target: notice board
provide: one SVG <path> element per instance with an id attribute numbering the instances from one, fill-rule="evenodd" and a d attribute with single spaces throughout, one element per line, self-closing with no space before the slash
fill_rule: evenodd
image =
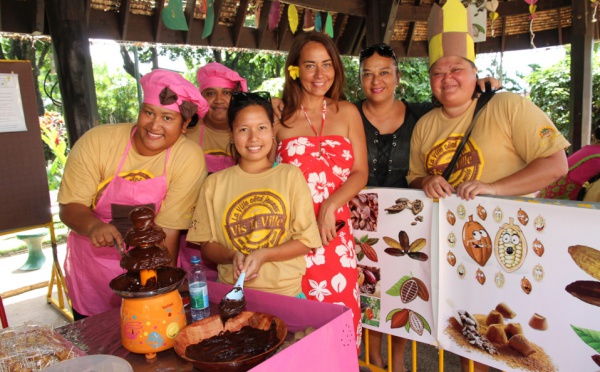
<path id="1" fill-rule="evenodd" d="M 51 208 L 43 148 L 38 117 L 32 67 L 29 61 L 12 61 L 0 60 L 0 74 L 13 74 L 17 76 L 26 127 L 25 131 L 0 133 L 0 157 L 1 161 L 0 194 L 0 233 L 4 231 L 48 223 L 52 221 Z M 5 115 L 0 109 L 0 115 Z"/>

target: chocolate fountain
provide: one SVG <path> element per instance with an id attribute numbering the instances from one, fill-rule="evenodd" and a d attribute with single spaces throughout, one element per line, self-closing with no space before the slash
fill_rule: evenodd
<path id="1" fill-rule="evenodd" d="M 185 271 L 179 268 L 166 266 L 171 260 L 166 250 L 158 244 L 164 240 L 166 235 L 160 227 L 154 225 L 154 211 L 148 207 L 138 207 L 131 211 L 130 216 L 133 226 L 125 235 L 124 239 L 129 250 L 123 254 L 120 265 L 128 271 L 110 281 L 110 288 L 122 298 L 121 313 L 121 338 L 123 347 L 131 352 L 145 354 L 147 359 L 156 358 L 156 353 L 173 347 L 175 338 L 186 325 L 186 316 L 181 297 L 177 289 L 185 278 Z"/>

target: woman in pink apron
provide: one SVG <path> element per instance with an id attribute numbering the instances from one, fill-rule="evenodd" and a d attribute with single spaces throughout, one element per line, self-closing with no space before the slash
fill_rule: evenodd
<path id="1" fill-rule="evenodd" d="M 71 230 L 68 238 L 65 262 L 65 279 L 76 319 L 100 313 L 119 306 L 120 298 L 107 286 L 111 279 L 125 272 L 120 266 L 121 253 L 125 247 L 123 235 L 130 226 L 129 212 L 136 207 L 143 205 L 152 207 L 156 213 L 155 223 L 163 229 L 167 236 L 162 244 L 169 252 L 175 265 L 178 252 L 180 231 L 187 229 L 200 187 L 207 174 L 202 150 L 183 136 L 194 113 L 203 118 L 209 106 L 193 85 L 177 73 L 155 69 L 140 80 L 144 93 L 144 99 L 136 124 L 103 125 L 92 129 L 78 140 L 69 156 L 59 194 L 60 218 Z"/>
<path id="2" fill-rule="evenodd" d="M 200 92 L 209 104 L 209 109 L 199 126 L 188 130 L 187 138 L 200 145 L 203 150 L 207 168 L 209 174 L 228 168 L 236 164 L 232 154 L 233 147 L 231 141 L 227 112 L 232 93 L 240 90 L 247 93 L 247 82 L 238 73 L 217 62 L 211 62 L 199 68 L 197 72 L 197 79 Z M 193 255 L 200 255 L 200 248 L 192 243 L 187 243 L 184 236 L 182 236 L 179 256 L 180 266 L 186 270 L 190 267 L 190 260 Z M 203 259 L 203 263 L 207 270 L 207 278 L 212 281 L 217 279 L 216 264 Z"/>

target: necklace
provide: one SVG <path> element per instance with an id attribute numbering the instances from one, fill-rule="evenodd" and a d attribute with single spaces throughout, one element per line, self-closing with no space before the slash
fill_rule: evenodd
<path id="1" fill-rule="evenodd" d="M 303 105 L 300 105 L 301 108 L 305 116 L 305 117 L 317 138 L 319 147 L 318 150 L 318 154 L 320 158 L 321 152 L 321 141 L 320 136 L 321 138 L 322 134 L 324 128 L 326 116 L 326 101 L 324 98 L 323 102 L 322 121 L 322 122 L 320 130 L 317 134 L 317 132 L 308 115 Z"/>

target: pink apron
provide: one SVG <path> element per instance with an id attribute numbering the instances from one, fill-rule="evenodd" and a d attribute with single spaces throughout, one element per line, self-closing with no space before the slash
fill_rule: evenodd
<path id="1" fill-rule="evenodd" d="M 195 255 L 201 258 L 201 251 L 186 241 L 187 233 L 181 235 L 180 242 L 180 246 L 178 258 L 178 266 L 187 271 L 191 265 L 190 261 L 191 257 Z M 209 174 L 228 168 L 235 165 L 235 160 L 230 156 L 207 154 L 205 152 L 204 156 L 207 169 Z M 217 265 L 203 258 L 203 265 L 205 266 L 206 270 L 207 279 L 211 281 L 217 281 Z M 202 124 L 200 128 L 200 134 L 199 145 L 202 146 L 204 133 L 204 124 Z"/>
<path id="2" fill-rule="evenodd" d="M 205 160 L 206 165 L 208 174 L 210 174 L 230 167 L 235 165 L 235 160 L 231 156 L 204 154 Z M 204 128 L 204 124 L 200 128 L 200 135 L 199 144 L 201 147 L 203 142 Z"/>
<path id="3" fill-rule="evenodd" d="M 101 313 L 120 306 L 122 299 L 109 288 L 109 281 L 126 271 L 120 267 L 121 255 L 115 247 L 94 247 L 89 238 L 71 231 L 67 241 L 67 252 L 65 260 L 65 277 L 69 295 L 74 309 L 80 314 L 89 316 Z M 171 148 L 167 149 L 165 164 L 165 169 L 162 176 L 146 180 L 134 182 L 118 176 L 131 147 L 133 136 L 138 128 L 134 128 L 122 158 L 113 179 L 104 191 L 98 202 L 93 214 L 103 222 L 117 225 L 123 235 L 127 227 L 124 221 L 128 219 L 129 211 L 137 206 L 146 205 L 153 207 L 157 213 L 166 194 L 167 189 L 166 170 Z"/>

